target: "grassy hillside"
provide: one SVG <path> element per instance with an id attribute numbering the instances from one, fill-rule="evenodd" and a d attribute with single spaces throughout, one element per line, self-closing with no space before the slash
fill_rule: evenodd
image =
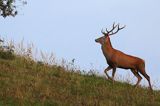
<path id="1" fill-rule="evenodd" d="M 152 93 L 146 88 L 140 87 L 136 89 L 131 85 L 127 83 L 117 82 L 113 83 L 105 78 L 97 76 L 94 72 L 86 73 L 79 71 L 77 71 L 75 67 L 69 68 L 65 62 L 62 62 L 62 65 L 49 65 L 42 62 L 37 62 L 33 61 L 32 56 L 32 51 L 31 47 L 26 49 L 23 48 L 22 44 L 18 47 L 21 50 L 17 50 L 14 56 L 11 49 L 9 52 L 5 52 L 2 45 L 0 48 L 0 106 L 160 106 L 160 91 L 155 91 Z M 51 55 L 49 61 L 54 61 L 53 55 Z M 45 61 L 47 61 L 44 54 L 41 53 Z"/>
<path id="2" fill-rule="evenodd" d="M 153 95 L 148 89 L 144 88 L 140 88 L 134 89 L 130 84 L 117 82 L 113 84 L 112 82 L 105 79 L 106 78 L 99 77 L 93 74 L 88 75 L 82 74 L 80 72 L 76 72 L 68 70 L 60 66 L 51 66 L 40 63 L 41 62 L 37 63 L 29 59 L 22 57 L 18 56 L 12 60 L 0 59 L 0 105 L 14 106 L 21 105 L 28 106 L 32 105 L 41 106 L 43 105 L 48 106 L 160 106 L 160 91 L 154 91 Z"/>

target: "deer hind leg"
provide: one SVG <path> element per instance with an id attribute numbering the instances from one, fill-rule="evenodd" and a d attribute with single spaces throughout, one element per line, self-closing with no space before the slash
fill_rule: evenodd
<path id="1" fill-rule="evenodd" d="M 108 78 L 108 79 L 112 79 L 107 73 L 107 71 L 111 70 L 113 68 L 109 66 L 104 70 L 104 71 L 106 75 Z"/>
<path id="2" fill-rule="evenodd" d="M 140 70 L 140 72 L 147 80 L 148 81 L 150 90 L 153 91 L 152 88 L 150 81 L 150 77 L 146 74 L 145 69 L 141 69 L 143 70 Z"/>
<path id="3" fill-rule="evenodd" d="M 135 88 L 138 86 L 142 78 L 139 74 L 137 70 L 133 69 L 131 69 L 131 72 L 136 76 L 138 80 L 135 86 Z"/>

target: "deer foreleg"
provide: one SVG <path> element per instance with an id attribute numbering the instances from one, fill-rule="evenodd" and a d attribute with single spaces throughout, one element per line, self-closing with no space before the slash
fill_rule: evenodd
<path id="1" fill-rule="evenodd" d="M 116 68 L 113 68 L 112 75 L 112 79 L 114 83 L 114 78 L 116 70 Z"/>
<path id="2" fill-rule="evenodd" d="M 107 73 L 107 71 L 111 70 L 113 68 L 109 66 L 104 70 L 104 71 L 106 75 L 108 78 L 108 79 L 112 79 Z"/>

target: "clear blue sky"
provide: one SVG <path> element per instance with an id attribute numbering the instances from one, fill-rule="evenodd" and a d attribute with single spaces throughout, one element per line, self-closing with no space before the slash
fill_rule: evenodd
<path id="1" fill-rule="evenodd" d="M 151 76 L 152 83 L 157 83 L 156 86 L 160 87 L 160 85 L 157 85 L 160 81 L 160 47 L 159 49 L 160 41 L 160 0 L 47 0 L 43 1 L 37 0 L 28 0 L 28 4 L 24 7 L 19 7 L 19 15 L 13 19 L 12 17 L 4 19 L 1 16 L 0 21 L 1 37 L 12 39 L 16 42 L 21 41 L 23 37 L 26 42 L 32 42 L 40 49 L 46 52 L 53 52 L 57 58 L 64 58 L 70 62 L 74 57 L 76 60 L 76 64 L 80 66 L 83 69 L 87 69 L 94 68 L 98 69 L 100 73 L 103 73 L 103 69 L 107 66 L 106 62 L 103 56 L 99 45 L 94 42 L 95 38 L 102 36 L 101 32 L 100 32 L 102 28 L 110 27 L 114 21 L 123 25 L 127 27 L 114 36 L 111 37 L 112 44 L 115 48 L 120 50 L 126 53 L 134 55 L 143 58 L 146 62 L 146 69 L 147 73 Z M 118 69 L 116 75 L 119 74 L 126 75 L 130 74 L 132 79 L 134 78 L 132 74 L 129 70 L 122 70 Z M 142 81 L 146 82 L 145 80 Z"/>

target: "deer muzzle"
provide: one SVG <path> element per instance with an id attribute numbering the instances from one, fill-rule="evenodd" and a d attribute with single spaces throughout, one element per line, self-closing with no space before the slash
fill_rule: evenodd
<path id="1" fill-rule="evenodd" d="M 98 39 L 95 39 L 95 42 L 98 42 Z"/>

